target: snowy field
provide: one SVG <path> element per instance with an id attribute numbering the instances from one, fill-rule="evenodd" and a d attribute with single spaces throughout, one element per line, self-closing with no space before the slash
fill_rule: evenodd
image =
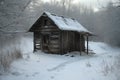
<path id="1" fill-rule="evenodd" d="M 98 42 L 90 42 L 89 46 L 91 51 L 92 49 L 95 54 L 91 54 L 87 55 L 83 54 L 81 57 L 79 52 L 74 52 L 63 55 L 47 54 L 40 51 L 36 52 L 37 53 L 32 53 L 32 39 L 29 39 L 23 38 L 21 44 L 21 48 L 23 52 L 23 58 L 15 61 L 12 63 L 10 68 L 9 71 L 4 73 L 0 75 L 0 80 L 119 80 L 119 74 L 116 74 L 120 71 L 119 70 L 117 62 L 120 61 L 118 57 L 119 55 L 120 57 L 120 49 L 115 47 L 114 48 L 104 43 Z"/>

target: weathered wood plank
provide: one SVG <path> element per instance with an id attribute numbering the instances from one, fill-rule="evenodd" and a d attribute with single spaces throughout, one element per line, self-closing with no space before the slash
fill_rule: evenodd
<path id="1" fill-rule="evenodd" d="M 60 47 L 60 45 L 58 44 L 55 44 L 51 45 L 48 46 L 52 47 Z"/>

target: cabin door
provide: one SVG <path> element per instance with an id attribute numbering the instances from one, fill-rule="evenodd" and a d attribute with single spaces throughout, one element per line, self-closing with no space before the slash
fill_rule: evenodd
<path id="1" fill-rule="evenodd" d="M 43 34 L 42 43 L 43 51 L 46 52 L 50 51 L 49 50 L 49 36 L 50 35 L 46 34 L 44 36 Z"/>

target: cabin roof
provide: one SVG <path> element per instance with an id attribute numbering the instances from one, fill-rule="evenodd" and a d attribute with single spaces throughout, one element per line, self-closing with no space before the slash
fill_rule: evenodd
<path id="1" fill-rule="evenodd" d="M 62 16 L 58 16 L 54 14 L 52 14 L 48 12 L 44 12 L 52 21 L 53 19 L 53 22 L 57 25 L 59 29 L 63 30 L 74 31 L 81 32 L 85 32 L 92 33 L 89 31 L 84 27 L 76 20 L 71 18 L 66 18 Z"/>
<path id="2" fill-rule="evenodd" d="M 45 11 L 43 14 L 43 15 L 46 14 L 57 26 L 60 30 L 74 31 L 75 31 L 82 33 L 86 33 L 91 34 L 93 33 L 89 31 L 84 27 L 76 20 L 71 18 L 66 18 L 62 16 L 58 16 L 54 14 L 52 14 L 48 12 Z M 31 27 L 36 27 L 34 25 Z"/>

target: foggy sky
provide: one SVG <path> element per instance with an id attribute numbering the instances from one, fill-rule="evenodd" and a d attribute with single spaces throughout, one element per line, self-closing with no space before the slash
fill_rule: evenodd
<path id="1" fill-rule="evenodd" d="M 111 1 L 114 2 L 117 0 L 73 0 L 74 3 L 79 3 L 79 2 L 89 7 L 89 6 L 98 8 L 105 7 L 107 3 Z M 44 0 L 42 1 L 47 2 L 52 1 L 50 0 Z M 61 1 L 59 0 L 58 0 L 56 1 Z"/>

